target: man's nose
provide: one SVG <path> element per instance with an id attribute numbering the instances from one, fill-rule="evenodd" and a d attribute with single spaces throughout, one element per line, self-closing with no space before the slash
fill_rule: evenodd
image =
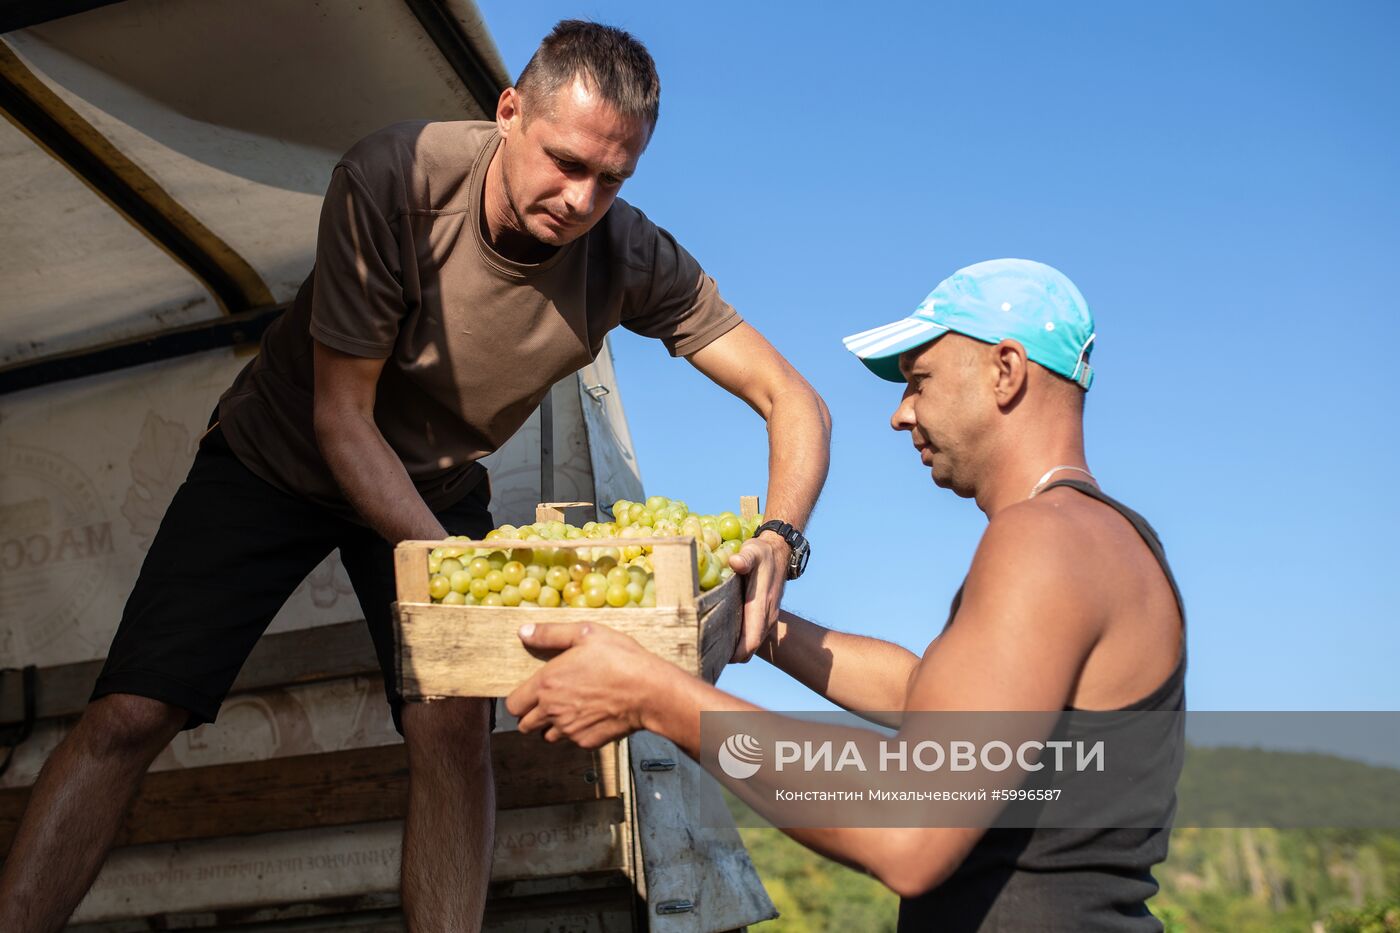
<path id="1" fill-rule="evenodd" d="M 910 430 L 913 424 L 912 401 L 911 395 L 907 392 L 901 399 L 890 420 L 891 428 L 897 431 Z"/>
<path id="2" fill-rule="evenodd" d="M 587 216 L 591 214 L 594 207 L 596 196 L 596 183 L 590 179 L 571 183 L 564 192 L 564 199 L 572 214 L 580 216 Z"/>

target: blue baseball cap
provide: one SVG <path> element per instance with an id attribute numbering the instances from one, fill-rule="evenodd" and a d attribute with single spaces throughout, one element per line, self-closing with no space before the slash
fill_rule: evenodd
<path id="1" fill-rule="evenodd" d="M 843 338 L 843 343 L 876 375 L 893 382 L 905 382 L 898 368 L 899 354 L 930 342 L 950 331 L 993 344 L 1009 338 L 1020 342 L 1031 360 L 1088 390 L 1094 377 L 1088 360 L 1095 335 L 1092 315 L 1080 291 L 1065 275 L 1048 265 L 1024 259 L 995 259 L 965 267 L 942 281 L 907 318 Z"/>

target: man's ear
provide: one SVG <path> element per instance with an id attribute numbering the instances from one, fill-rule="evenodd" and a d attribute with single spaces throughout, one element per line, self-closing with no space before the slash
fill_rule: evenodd
<path id="1" fill-rule="evenodd" d="M 521 99 L 518 91 L 513 87 L 509 87 L 502 91 L 497 103 L 496 119 L 499 133 L 503 138 L 508 136 L 515 127 L 519 126 L 523 118 L 521 107 Z"/>
<path id="2" fill-rule="evenodd" d="M 994 392 L 998 406 L 1005 408 L 1015 404 L 1024 393 L 1029 379 L 1028 360 L 1024 346 L 1014 339 L 1005 339 L 991 349 L 996 369 L 996 381 Z"/>

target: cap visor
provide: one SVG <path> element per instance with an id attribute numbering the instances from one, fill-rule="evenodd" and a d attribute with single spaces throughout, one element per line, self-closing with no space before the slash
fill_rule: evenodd
<path id="1" fill-rule="evenodd" d="M 909 317 L 889 324 L 843 338 L 843 344 L 863 362 L 870 371 L 885 380 L 902 384 L 905 380 L 899 370 L 898 357 L 906 351 L 930 342 L 948 332 L 948 328 L 919 317 Z"/>

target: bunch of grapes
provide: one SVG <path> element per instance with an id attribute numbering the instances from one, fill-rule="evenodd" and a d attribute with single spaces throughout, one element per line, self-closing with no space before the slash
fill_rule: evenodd
<path id="1" fill-rule="evenodd" d="M 580 528 L 556 520 L 520 526 L 503 525 L 484 536 L 495 545 L 486 548 L 436 547 L 428 554 L 429 593 L 434 603 L 457 605 L 598 608 L 654 607 L 655 589 L 649 546 L 625 543 L 627 539 L 686 536 L 696 538 L 697 574 L 702 591 L 712 589 L 734 574 L 729 561 L 762 522 L 762 516 L 744 519 L 729 511 L 713 515 L 692 515 L 684 502 L 655 495 L 640 503 L 622 499 L 613 504 L 613 521 L 586 523 Z M 550 546 L 549 541 L 581 539 L 607 540 L 608 544 L 579 548 Z"/>

